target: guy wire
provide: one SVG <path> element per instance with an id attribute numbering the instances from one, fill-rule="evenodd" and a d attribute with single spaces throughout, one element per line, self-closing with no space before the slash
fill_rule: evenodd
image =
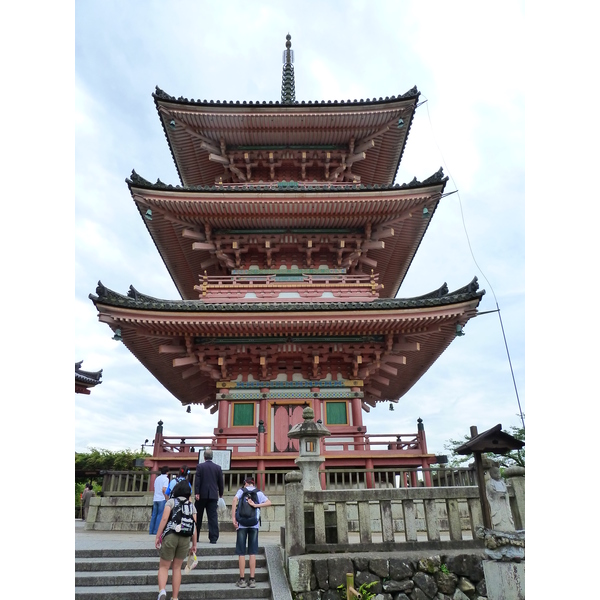
<path id="1" fill-rule="evenodd" d="M 467 229 L 463 210 L 461 197 L 455 182 L 446 163 L 443 153 L 436 140 L 430 115 L 428 108 L 428 100 L 424 99 L 418 106 L 422 104 L 426 104 L 427 114 L 434 142 L 439 152 L 450 179 L 455 187 L 459 202 L 460 211 L 463 227 L 471 256 L 477 268 L 489 286 L 494 297 L 498 315 L 503 338 L 514 388 L 519 410 L 519 414 L 523 427 L 523 432 L 525 429 L 525 424 L 513 368 L 504 328 L 499 305 L 494 289 L 490 282 L 476 260 L 471 244 Z"/>

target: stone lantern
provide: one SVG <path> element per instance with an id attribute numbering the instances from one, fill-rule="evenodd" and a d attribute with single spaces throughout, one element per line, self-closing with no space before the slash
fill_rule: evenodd
<path id="1" fill-rule="evenodd" d="M 305 490 L 322 490 L 319 476 L 319 467 L 326 460 L 320 454 L 320 438 L 331 435 L 330 431 L 319 422 L 314 422 L 314 411 L 310 406 L 303 409 L 303 416 L 304 422 L 293 426 L 288 433 L 289 438 L 299 440 L 299 456 L 295 461 L 302 473 L 303 486 Z"/>

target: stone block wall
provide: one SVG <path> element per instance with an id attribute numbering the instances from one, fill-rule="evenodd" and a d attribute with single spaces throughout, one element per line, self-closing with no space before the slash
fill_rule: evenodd
<path id="1" fill-rule="evenodd" d="M 105 531 L 148 531 L 152 511 L 153 497 L 150 493 L 145 495 L 97 497 L 92 498 L 88 515 L 85 526 L 86 530 Z M 261 530 L 278 532 L 285 524 L 285 505 L 283 496 L 271 498 L 273 505 L 262 509 L 262 517 Z M 228 510 L 228 517 L 220 522 L 223 531 L 233 530 L 230 515 L 232 499 L 226 498 Z M 207 525 L 204 521 L 202 530 L 206 529 Z"/>
<path id="2" fill-rule="evenodd" d="M 354 554 L 292 557 L 288 558 L 289 578 L 294 600 L 338 600 L 342 597 L 337 587 L 346 584 L 346 573 L 354 573 L 355 581 L 354 587 L 358 589 L 362 584 L 376 582 L 368 590 L 375 595 L 375 600 L 484 600 L 488 598 L 483 566 L 486 556 L 482 553 L 426 556 L 420 559 L 408 558 L 401 553 L 364 553 Z"/>
<path id="3" fill-rule="evenodd" d="M 148 530 L 152 511 L 153 499 L 151 495 L 121 497 L 117 496 L 103 497 L 93 497 L 91 501 L 85 528 L 97 531 L 144 531 Z"/>

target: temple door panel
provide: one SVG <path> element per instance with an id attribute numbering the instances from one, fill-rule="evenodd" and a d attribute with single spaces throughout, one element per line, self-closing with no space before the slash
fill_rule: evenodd
<path id="1" fill-rule="evenodd" d="M 304 402 L 296 404 L 277 404 L 272 407 L 273 438 L 271 452 L 298 452 L 298 440 L 289 439 L 287 435 L 290 429 L 295 425 L 303 422 L 302 412 L 305 406 Z"/>

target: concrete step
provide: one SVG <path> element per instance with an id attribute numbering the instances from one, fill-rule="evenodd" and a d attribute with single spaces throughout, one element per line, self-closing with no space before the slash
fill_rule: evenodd
<path id="1" fill-rule="evenodd" d="M 118 557 L 100 558 L 76 558 L 75 563 L 75 571 L 79 573 L 87 572 L 110 571 L 152 570 L 158 568 L 159 556 L 149 557 L 127 556 L 119 558 Z M 238 568 L 238 559 L 237 555 L 223 555 L 221 556 L 197 556 L 198 560 L 198 564 L 193 571 L 200 570 L 204 571 L 218 569 Z M 265 556 L 259 554 L 256 558 L 256 567 L 266 567 L 266 561 Z M 246 565 L 248 565 L 248 558 L 246 558 Z"/>
<path id="2" fill-rule="evenodd" d="M 159 561 L 158 550 L 151 548 L 129 549 L 114 549 L 101 549 L 77 550 L 75 560 L 75 600 L 156 600 L 158 592 L 157 579 Z M 256 588 L 238 588 L 235 584 L 239 578 L 238 561 L 237 555 L 233 554 L 231 546 L 221 546 L 217 545 L 198 547 L 197 552 L 198 564 L 191 572 L 182 574 L 181 594 L 187 600 L 221 599 L 232 600 L 271 598 L 272 594 L 269 580 L 264 547 L 259 547 L 255 577 L 256 581 Z M 170 571 L 167 586 L 167 599 L 171 598 L 172 575 Z M 249 559 L 246 557 L 246 580 L 249 574 Z"/>
<path id="3" fill-rule="evenodd" d="M 156 565 L 152 570 L 137 570 L 101 571 L 81 573 L 76 573 L 75 582 L 76 587 L 101 586 L 150 585 L 156 584 L 158 569 Z M 199 570 L 198 566 L 189 573 L 183 572 L 182 577 L 182 584 L 201 583 L 227 583 L 234 584 L 239 578 L 239 568 L 218 568 L 207 571 Z M 268 573 L 266 568 L 257 568 L 255 572 L 256 581 L 268 582 Z M 167 582 L 171 583 L 171 571 Z M 247 566 L 246 571 L 246 577 L 248 577 L 249 569 Z"/>
<path id="4" fill-rule="evenodd" d="M 152 557 L 158 559 L 159 551 L 153 548 L 144 548 L 128 549 L 118 548 L 96 549 L 80 549 L 75 551 L 75 558 L 89 558 L 132 557 Z M 196 553 L 198 557 L 203 556 L 217 556 L 232 555 L 234 552 L 235 544 L 231 545 L 219 545 L 218 543 L 214 545 L 198 545 Z M 264 546 L 258 546 L 258 554 L 264 554 Z"/>
<path id="5" fill-rule="evenodd" d="M 245 588 L 241 589 L 230 583 L 212 583 L 206 584 L 200 583 L 188 584 L 183 579 L 180 594 L 186 600 L 249 600 L 271 597 L 271 589 L 268 583 L 256 581 L 256 588 Z M 158 593 L 156 582 L 152 585 L 112 586 L 75 587 L 75 600 L 156 600 Z M 167 587 L 167 599 L 171 600 L 171 588 L 170 583 Z"/>

